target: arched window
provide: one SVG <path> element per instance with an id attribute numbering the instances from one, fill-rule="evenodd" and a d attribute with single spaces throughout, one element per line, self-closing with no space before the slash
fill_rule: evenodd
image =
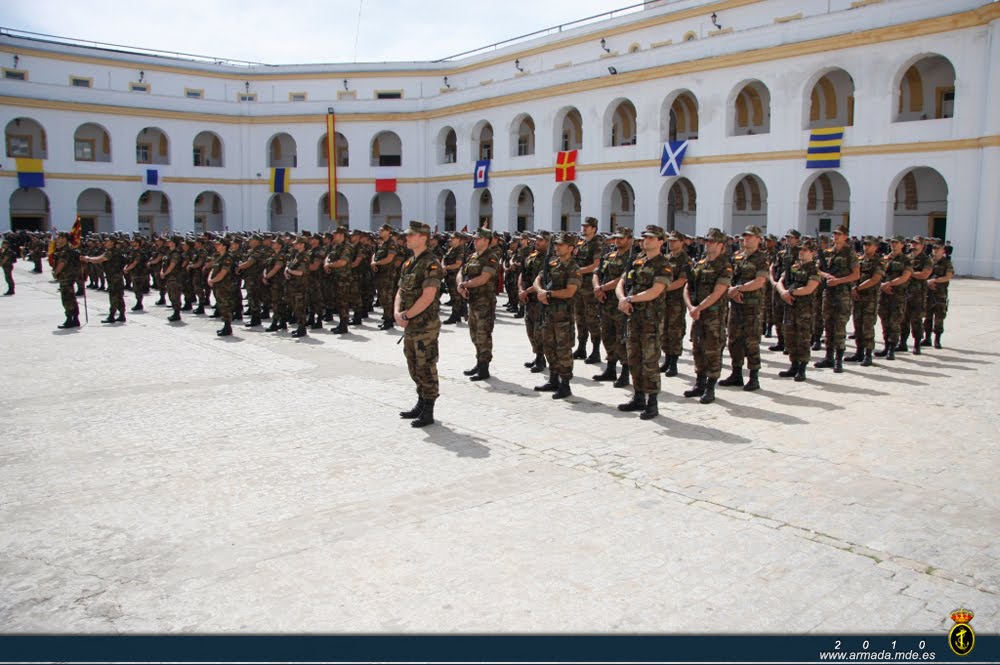
<path id="1" fill-rule="evenodd" d="M 948 59 L 939 55 L 927 55 L 906 66 L 898 75 L 896 122 L 950 118 L 954 116 L 955 108 L 955 84 L 956 76 L 954 67 Z"/>
<path id="2" fill-rule="evenodd" d="M 8 123 L 5 132 L 7 157 L 15 158 L 47 159 L 47 148 L 46 133 L 43 127 L 36 121 L 30 118 L 18 117 Z"/>

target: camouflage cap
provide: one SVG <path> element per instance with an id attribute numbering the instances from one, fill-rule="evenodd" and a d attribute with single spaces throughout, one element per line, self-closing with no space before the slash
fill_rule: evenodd
<path id="1" fill-rule="evenodd" d="M 706 233 L 704 237 L 706 242 L 718 242 L 723 243 L 727 241 L 726 234 L 721 230 L 717 228 L 710 228 Z"/>
<path id="2" fill-rule="evenodd" d="M 616 232 L 610 236 L 612 239 L 616 239 L 633 238 L 633 230 L 629 227 L 623 226 L 619 226 L 616 230 Z"/>
<path id="3" fill-rule="evenodd" d="M 933 239 L 932 247 L 935 249 L 940 249 L 945 247 L 945 242 L 941 239 L 937 238 Z"/>
<path id="4" fill-rule="evenodd" d="M 475 237 L 487 239 L 492 240 L 495 236 L 494 232 L 490 229 L 485 227 L 481 227 L 475 232 Z"/>
<path id="5" fill-rule="evenodd" d="M 800 250 L 805 250 L 813 252 L 817 252 L 817 244 L 814 238 L 810 237 L 804 238 L 799 246 Z"/>
<path id="6" fill-rule="evenodd" d="M 255 233 L 250 236 L 250 240 L 263 241 L 264 237 L 260 234 L 259 233 Z"/>
<path id="7" fill-rule="evenodd" d="M 877 237 L 870 235 L 864 237 L 863 244 L 868 245 L 877 245 L 881 242 Z"/>
<path id="8" fill-rule="evenodd" d="M 541 230 L 543 231 L 539 231 L 535 237 L 536 240 L 540 239 L 548 241 L 551 237 L 551 232 L 546 230 Z"/>
<path id="9" fill-rule="evenodd" d="M 332 234 L 347 234 L 351 231 L 345 226 L 339 226 L 333 230 Z"/>
<path id="10" fill-rule="evenodd" d="M 379 231 L 387 231 L 392 232 L 395 230 L 390 224 L 386 223 L 384 223 L 379 227 Z"/>
<path id="11" fill-rule="evenodd" d="M 927 240 L 926 238 L 920 235 L 917 235 L 912 238 L 912 242 L 915 244 L 924 244 Z"/>
<path id="12" fill-rule="evenodd" d="M 848 227 L 843 224 L 839 224 L 833 231 L 834 234 L 838 234 L 842 235 L 849 236 L 850 234 Z"/>
<path id="13" fill-rule="evenodd" d="M 761 227 L 754 225 L 748 225 L 745 229 L 742 235 L 744 236 L 749 235 L 754 235 L 758 237 L 763 237 L 764 233 Z"/>
<path id="14" fill-rule="evenodd" d="M 168 241 L 180 245 L 183 241 L 183 239 L 179 235 L 175 235 L 170 237 Z"/>
<path id="15" fill-rule="evenodd" d="M 420 234 L 429 236 L 431 232 L 429 225 L 415 220 L 411 220 L 408 228 L 406 229 L 405 234 Z"/>
<path id="16" fill-rule="evenodd" d="M 553 244 L 573 244 L 573 242 L 569 235 L 565 233 L 558 233 L 553 239 Z"/>
<path id="17" fill-rule="evenodd" d="M 903 243 L 907 240 L 906 239 L 902 234 L 895 234 L 890 238 L 890 242 L 894 242 Z"/>
<path id="18" fill-rule="evenodd" d="M 591 226 L 595 228 L 599 226 L 597 218 L 591 217 L 586 217 L 581 225 L 586 226 Z"/>
<path id="19" fill-rule="evenodd" d="M 766 236 L 766 240 L 772 242 L 777 242 L 778 240 L 777 236 L 773 234 L 769 234 Z"/>
<path id="20" fill-rule="evenodd" d="M 312 233 L 308 230 L 304 230 L 300 233 L 302 237 L 308 238 L 312 236 Z"/>
<path id="21" fill-rule="evenodd" d="M 292 240 L 293 244 L 297 244 L 301 243 L 304 244 L 308 244 L 309 239 L 306 235 L 301 235 L 296 237 Z"/>
<path id="22" fill-rule="evenodd" d="M 688 239 L 686 235 L 676 230 L 667 233 L 666 240 L 671 241 L 684 241 Z"/>
<path id="23" fill-rule="evenodd" d="M 797 239 L 801 239 L 802 235 L 797 229 L 791 229 L 785 234 L 785 238 L 793 237 Z"/>
<path id="24" fill-rule="evenodd" d="M 664 230 L 660 227 L 655 225 L 647 225 L 642 233 L 642 237 L 651 237 L 663 240 L 665 236 Z"/>

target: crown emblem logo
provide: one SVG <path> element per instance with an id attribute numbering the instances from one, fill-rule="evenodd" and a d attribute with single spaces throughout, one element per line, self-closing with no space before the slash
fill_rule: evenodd
<path id="1" fill-rule="evenodd" d="M 958 624 L 967 624 L 974 618 L 974 614 L 971 610 L 965 609 L 957 609 L 950 614 L 951 619 Z"/>

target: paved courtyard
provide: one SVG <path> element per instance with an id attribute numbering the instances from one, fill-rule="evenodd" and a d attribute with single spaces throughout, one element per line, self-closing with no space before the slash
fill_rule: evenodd
<path id="1" fill-rule="evenodd" d="M 320 331 L 303 340 L 253 330 L 219 340 L 214 319 L 190 316 L 171 326 L 161 306 L 132 316 L 124 327 L 98 324 L 107 311 L 107 294 L 90 290 L 90 324 L 72 332 L 55 330 L 63 319 L 56 285 L 19 262 L 17 296 L 0 299 L 0 339 L 7 382 L 0 400 L 0 620 L 3 632 L 580 632 L 942 632 L 952 625 L 948 613 L 960 606 L 974 609 L 977 633 L 1000 632 L 1000 464 L 997 449 L 1000 402 L 1000 282 L 963 280 L 953 283 L 945 349 L 835 374 L 810 368 L 807 384 L 777 378 L 785 356 L 766 351 L 759 393 L 719 388 L 717 403 L 705 406 L 679 396 L 693 379 L 690 356 L 681 359 L 681 377 L 665 379 L 659 418 L 648 423 L 614 408 L 628 393 L 588 379 L 600 369 L 577 360 L 572 399 L 559 402 L 530 389 L 541 380 L 521 366 L 531 356 L 521 322 L 502 312 L 496 325 L 494 379 L 474 385 L 460 374 L 475 361 L 466 326 L 444 328 L 437 426 L 416 431 L 396 415 L 415 400 L 396 333 L 379 332 L 371 319 L 344 338 Z"/>

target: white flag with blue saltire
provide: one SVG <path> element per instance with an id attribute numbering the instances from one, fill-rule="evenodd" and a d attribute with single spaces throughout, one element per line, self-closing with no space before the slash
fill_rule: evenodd
<path id="1" fill-rule="evenodd" d="M 680 168 L 688 146 L 688 140 L 682 141 L 671 141 L 664 144 L 661 160 L 660 172 L 661 176 L 675 176 L 679 175 Z"/>

